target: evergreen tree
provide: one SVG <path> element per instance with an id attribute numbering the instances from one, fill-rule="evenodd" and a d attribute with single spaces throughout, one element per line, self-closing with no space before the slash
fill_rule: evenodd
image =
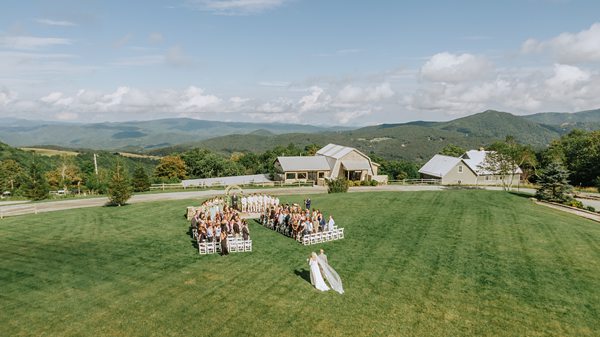
<path id="1" fill-rule="evenodd" d="M 110 204 L 120 206 L 125 204 L 127 200 L 131 197 L 131 190 L 126 172 L 121 162 L 117 161 L 115 166 L 115 170 L 113 171 L 112 178 L 109 184 L 108 195 Z"/>
<path id="2" fill-rule="evenodd" d="M 138 166 L 135 170 L 133 174 L 132 183 L 132 185 L 134 192 L 141 192 L 148 191 L 151 185 L 149 177 L 146 172 L 142 166 Z"/>
<path id="3" fill-rule="evenodd" d="M 540 186 L 536 193 L 536 197 L 541 200 L 563 203 L 572 200 L 572 196 L 570 194 L 572 187 L 567 180 L 569 173 L 562 165 L 557 162 L 551 162 L 542 172 L 539 176 L 539 180 L 538 182 Z"/>
<path id="4" fill-rule="evenodd" d="M 34 158 L 29 168 L 29 175 L 25 185 L 25 196 L 32 200 L 42 200 L 47 198 L 49 193 L 49 187 L 44 175 L 39 164 L 34 156 Z"/>

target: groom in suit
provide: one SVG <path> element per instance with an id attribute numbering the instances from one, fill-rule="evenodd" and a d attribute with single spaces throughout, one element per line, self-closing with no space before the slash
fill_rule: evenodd
<path id="1" fill-rule="evenodd" d="M 320 253 L 319 255 L 328 265 L 328 263 L 327 254 L 326 256 L 323 249 L 320 249 Z"/>

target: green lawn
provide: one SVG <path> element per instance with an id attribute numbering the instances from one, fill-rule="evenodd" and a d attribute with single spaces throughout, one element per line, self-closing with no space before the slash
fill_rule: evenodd
<path id="1" fill-rule="evenodd" d="M 183 218 L 184 209 L 191 201 L 146 203 L 114 208 L 91 208 L 10 218 L 0 221 L 0 336 L 216 336 L 220 335 L 309 336 L 325 335 L 344 336 L 600 336 L 600 224 L 531 203 L 528 199 L 502 192 L 457 190 L 429 192 L 363 193 L 311 196 L 314 206 L 334 215 L 339 226 L 345 227 L 346 239 L 307 248 L 254 223 L 251 228 L 255 252 L 226 255 L 199 256 L 186 233 L 188 224 Z M 317 292 L 308 281 L 307 255 L 322 247 L 344 281 L 345 295 Z M 280 199 L 300 201 L 302 196 Z"/>

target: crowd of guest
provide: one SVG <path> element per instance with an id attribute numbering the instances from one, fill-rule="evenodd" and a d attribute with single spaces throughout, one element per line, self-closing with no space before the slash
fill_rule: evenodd
<path id="1" fill-rule="evenodd" d="M 191 220 L 191 232 L 198 243 L 207 242 L 214 242 L 220 246 L 222 255 L 227 255 L 229 252 L 228 241 L 228 237 L 243 238 L 243 240 L 249 240 L 250 231 L 246 220 L 241 218 L 239 212 L 233 207 L 228 206 L 223 198 L 214 198 L 206 201 L 197 209 L 195 214 Z"/>
<path id="2" fill-rule="evenodd" d="M 304 201 L 306 209 L 297 204 L 290 204 L 288 203 L 269 207 L 260 215 L 260 222 L 265 226 L 300 241 L 304 235 L 312 234 L 334 230 L 335 222 L 332 215 L 326 220 L 324 214 L 318 209 L 310 209 L 311 202 L 309 198 Z"/>

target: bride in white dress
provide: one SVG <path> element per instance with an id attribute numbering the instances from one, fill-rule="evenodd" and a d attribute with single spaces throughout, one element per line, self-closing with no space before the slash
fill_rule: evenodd
<path id="1" fill-rule="evenodd" d="M 323 257 L 319 256 L 313 251 L 309 260 L 311 282 L 317 289 L 322 291 L 326 291 L 330 289 L 325 282 L 324 279 L 325 278 L 333 290 L 341 294 L 345 293 L 344 292 L 341 279 L 337 273 L 328 263 Z"/>
<path id="2" fill-rule="evenodd" d="M 319 265 L 317 254 L 313 251 L 309 259 L 311 284 L 315 285 L 315 288 L 321 291 L 327 291 L 330 289 L 325 282 L 322 275 L 320 270 Z"/>

